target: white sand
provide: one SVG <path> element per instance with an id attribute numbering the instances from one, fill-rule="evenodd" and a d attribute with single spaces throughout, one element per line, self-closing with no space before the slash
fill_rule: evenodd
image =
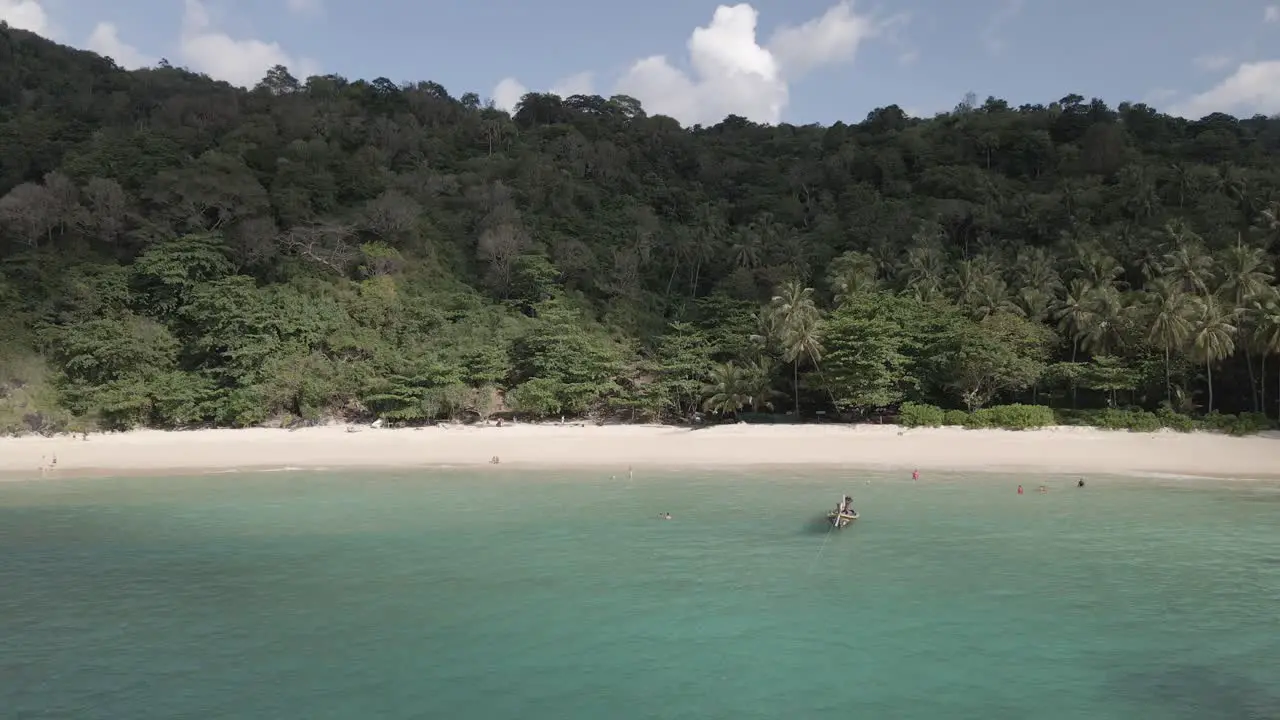
<path id="1" fill-rule="evenodd" d="M 502 466 L 534 465 L 564 467 L 690 466 L 829 465 L 957 471 L 991 470 L 1054 473 L 1165 474 L 1189 476 L 1268 477 L 1280 475 L 1280 438 L 1274 434 L 1243 438 L 1201 433 L 1127 433 L 1078 428 L 1059 428 L 1020 432 L 950 428 L 904 429 L 892 426 L 786 426 L 730 425 L 696 430 L 654 426 L 603 426 L 509 425 L 502 427 L 438 427 L 394 430 L 337 425 L 292 431 L 269 429 L 134 432 L 80 436 L 0 438 L 0 473 L 10 478 L 169 471 L 192 472 L 239 469 L 482 466 L 498 455 Z"/>

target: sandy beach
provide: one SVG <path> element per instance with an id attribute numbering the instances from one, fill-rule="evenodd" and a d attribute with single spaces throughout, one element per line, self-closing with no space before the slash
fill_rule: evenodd
<path id="1" fill-rule="evenodd" d="M 1275 434 L 1240 438 L 1206 433 L 1134 433 L 1063 427 L 1031 431 L 971 430 L 956 428 L 905 429 L 892 426 L 781 426 L 733 425 L 699 429 L 653 426 L 511 425 L 501 427 L 443 426 L 414 429 L 393 429 L 338 425 L 290 430 L 276 429 L 149 431 L 79 436 L 0 438 L 0 474 L 10 479 L 167 472 L 188 473 L 228 470 L 458 466 L 488 466 L 495 455 L 503 466 L 581 467 L 796 466 L 841 466 L 956 471 L 992 470 L 1049 473 L 1166 474 L 1192 476 L 1259 478 L 1280 476 L 1280 438 Z"/>

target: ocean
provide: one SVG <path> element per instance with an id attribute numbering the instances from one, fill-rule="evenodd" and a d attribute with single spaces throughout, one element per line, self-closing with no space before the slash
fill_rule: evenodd
<path id="1" fill-rule="evenodd" d="M 1280 719 L 1280 484 L 1099 477 L 1076 489 L 1074 477 L 934 475 L 778 470 L 560 472 L 493 469 L 485 471 L 256 473 L 0 483 L 0 716 L 9 719 L 489 719 L 784 719 L 840 716 L 905 719 Z M 821 517 L 847 491 L 863 517 L 847 529 L 830 532 Z"/>

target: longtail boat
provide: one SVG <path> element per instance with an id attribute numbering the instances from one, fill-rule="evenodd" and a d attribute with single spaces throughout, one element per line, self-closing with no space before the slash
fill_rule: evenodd
<path id="1" fill-rule="evenodd" d="M 843 528 L 859 518 L 859 513 L 851 506 L 852 498 L 847 495 L 843 495 L 840 502 L 835 510 L 830 511 L 827 516 L 830 523 L 836 528 Z"/>

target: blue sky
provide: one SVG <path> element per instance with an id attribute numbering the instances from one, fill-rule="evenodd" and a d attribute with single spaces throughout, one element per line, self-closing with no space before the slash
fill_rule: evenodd
<path id="1" fill-rule="evenodd" d="M 635 94 L 649 107 L 688 122 L 712 121 L 730 111 L 763 121 L 813 122 L 858 121 L 873 107 L 896 103 L 921 116 L 952 108 L 967 92 L 1002 97 L 1014 104 L 1051 101 L 1073 92 L 1110 101 L 1139 100 L 1194 117 L 1217 110 L 1239 114 L 1280 113 L 1280 8 L 1251 0 L 1073 0 L 861 0 L 841 6 L 830 0 L 756 0 L 732 10 L 698 0 L 597 1 L 439 0 L 432 2 L 319 0 L 0 0 L 0 18 L 77 46 L 104 51 L 126 66 L 152 63 L 160 57 L 240 84 L 251 83 L 273 62 L 285 62 L 299 75 L 324 71 L 355 77 L 438 81 L 456 95 L 470 90 L 508 105 L 524 88 Z M 700 41 L 691 49 L 690 36 L 701 26 Z"/>

